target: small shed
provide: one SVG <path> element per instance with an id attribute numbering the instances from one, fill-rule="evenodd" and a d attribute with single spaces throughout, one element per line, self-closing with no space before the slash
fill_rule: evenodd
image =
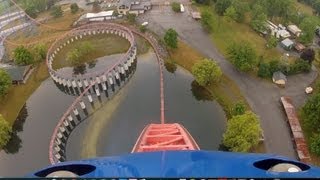
<path id="1" fill-rule="evenodd" d="M 281 42 L 281 46 L 287 50 L 291 50 L 292 46 L 293 48 L 294 42 L 288 38 L 287 38 L 282 41 Z"/>
<path id="2" fill-rule="evenodd" d="M 302 52 L 305 48 L 305 46 L 303 44 L 299 43 L 295 43 L 294 47 L 298 52 Z"/>
<path id="3" fill-rule="evenodd" d="M 280 71 L 276 71 L 278 72 L 274 72 L 272 78 L 273 82 L 276 84 L 284 86 L 286 84 L 287 80 L 286 76 Z"/>
<path id="4" fill-rule="evenodd" d="M 302 31 L 301 32 L 301 28 L 300 30 L 296 25 L 291 25 L 287 26 L 288 31 L 292 33 L 294 35 L 298 37 L 299 37 Z"/>
<path id="5" fill-rule="evenodd" d="M 197 20 L 201 19 L 201 15 L 200 12 L 195 12 L 197 11 L 193 12 L 192 13 L 192 18 L 196 20 Z"/>
<path id="6" fill-rule="evenodd" d="M 31 74 L 32 66 L 30 65 L 26 65 L 28 66 L 13 66 L 5 68 L 4 69 L 9 75 L 12 81 L 12 84 L 24 84 L 29 76 L 30 72 Z"/>

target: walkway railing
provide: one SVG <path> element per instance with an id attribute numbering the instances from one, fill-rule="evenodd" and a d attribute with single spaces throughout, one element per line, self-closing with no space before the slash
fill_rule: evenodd
<path id="1" fill-rule="evenodd" d="M 310 163 L 311 162 L 311 158 L 308 149 L 308 147 L 305 140 L 302 129 L 301 128 L 298 117 L 295 110 L 294 106 L 293 106 L 291 98 L 287 97 L 281 97 L 281 101 L 285 110 L 288 120 L 290 127 L 291 132 L 293 136 L 293 139 L 295 144 L 296 150 L 299 160 L 306 163 Z"/>

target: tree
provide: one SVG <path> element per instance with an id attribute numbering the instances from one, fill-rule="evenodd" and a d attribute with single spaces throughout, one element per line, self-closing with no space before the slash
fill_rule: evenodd
<path id="1" fill-rule="evenodd" d="M 175 12 L 180 12 L 180 4 L 176 2 L 172 2 L 171 5 L 172 10 Z"/>
<path id="2" fill-rule="evenodd" d="M 243 115 L 245 113 L 246 109 L 246 107 L 244 103 L 242 102 L 237 102 L 237 103 L 233 105 L 232 110 L 232 115 L 234 116 L 239 115 Z"/>
<path id="3" fill-rule="evenodd" d="M 261 62 L 259 66 L 258 72 L 258 76 L 264 78 L 268 78 L 272 76 L 272 73 L 270 72 L 270 68 L 269 64 Z"/>
<path id="4" fill-rule="evenodd" d="M 0 97 L 5 96 L 3 95 L 7 94 L 8 91 L 11 86 L 12 82 L 11 84 L 11 79 L 7 72 L 5 70 L 1 69 L 0 70 Z"/>
<path id="5" fill-rule="evenodd" d="M 14 51 L 14 55 L 15 63 L 19 65 L 25 65 L 32 64 L 34 59 L 32 53 L 27 49 L 23 46 L 21 46 L 17 47 Z"/>
<path id="6" fill-rule="evenodd" d="M 247 42 L 241 42 L 237 44 L 235 43 L 230 46 L 229 46 L 227 50 L 230 57 L 231 61 L 235 66 L 238 70 L 246 72 L 252 70 L 255 66 L 257 62 L 256 61 L 256 53 L 252 46 Z"/>
<path id="7" fill-rule="evenodd" d="M 76 14 L 74 13 L 78 12 L 79 8 L 77 4 L 78 3 L 73 3 L 70 5 L 71 13 Z"/>
<path id="8" fill-rule="evenodd" d="M 201 12 L 201 23 L 204 29 L 210 32 L 212 30 L 211 23 L 213 21 L 213 17 L 210 11 L 206 10 L 205 10 Z"/>
<path id="9" fill-rule="evenodd" d="M 220 15 L 223 15 L 227 8 L 231 5 L 232 1 L 233 0 L 217 0 L 215 4 L 215 8 L 216 12 Z"/>
<path id="10" fill-rule="evenodd" d="M 306 49 L 301 53 L 300 58 L 304 60 L 309 62 L 311 64 L 312 62 L 315 58 L 315 52 L 312 48 L 308 48 Z"/>
<path id="11" fill-rule="evenodd" d="M 61 17 L 63 14 L 63 12 L 61 6 L 53 6 L 51 10 L 51 15 L 55 18 Z"/>
<path id="12" fill-rule="evenodd" d="M 271 35 L 270 35 L 267 41 L 267 48 L 273 48 L 277 46 L 278 44 L 278 40 L 275 36 Z"/>
<path id="13" fill-rule="evenodd" d="M 130 21 L 128 22 L 132 24 L 136 22 L 136 14 L 134 14 L 128 13 L 130 14 L 126 14 L 128 15 L 126 16 L 128 21 Z"/>
<path id="14" fill-rule="evenodd" d="M 145 33 L 147 29 L 146 26 L 140 25 L 139 28 L 140 31 L 144 33 L 144 31 Z"/>
<path id="15" fill-rule="evenodd" d="M 195 78 L 199 85 L 204 86 L 210 83 L 211 82 L 218 82 L 220 79 L 222 75 L 222 72 L 220 68 L 215 61 L 207 59 L 205 59 L 195 64 L 192 68 L 192 73 L 195 77 Z"/>
<path id="16" fill-rule="evenodd" d="M 267 30 L 266 25 L 267 18 L 266 14 L 262 13 L 260 14 L 256 14 L 258 15 L 254 16 L 251 22 L 251 26 L 254 30 L 259 32 L 263 32 Z"/>
<path id="17" fill-rule="evenodd" d="M 317 18 L 319 17 L 312 16 L 308 16 L 304 18 L 300 24 L 300 27 L 302 31 L 302 33 L 299 38 L 302 43 L 307 44 L 312 42 L 314 38 L 315 34 L 316 27 L 319 21 Z"/>
<path id="18" fill-rule="evenodd" d="M 37 44 L 33 49 L 33 52 L 34 60 L 37 62 L 44 60 L 46 57 L 47 49 L 45 45 L 41 43 Z"/>
<path id="19" fill-rule="evenodd" d="M 178 36 L 178 33 L 173 29 L 171 28 L 167 30 L 165 34 L 164 39 L 166 45 L 171 48 L 177 48 L 178 38 L 177 40 Z"/>
<path id="20" fill-rule="evenodd" d="M 319 117 L 320 111 L 320 93 L 318 93 L 307 100 L 306 104 L 303 106 L 302 110 L 302 114 L 303 116 L 307 126 L 311 129 L 315 130 L 319 132 L 320 130 L 320 115 Z"/>
<path id="21" fill-rule="evenodd" d="M 258 118 L 253 112 L 249 111 L 248 111 L 243 114 L 234 116 L 230 119 L 229 119 L 227 123 L 227 127 L 226 131 L 223 136 L 223 144 L 230 149 L 235 152 L 248 152 L 252 147 L 257 145 L 259 142 L 260 136 L 262 131 L 260 127 L 259 119 Z"/>
<path id="22" fill-rule="evenodd" d="M 71 62 L 72 65 L 77 66 L 81 65 L 83 57 L 87 55 L 94 49 L 92 44 L 86 40 L 79 45 L 68 53 L 67 56 L 67 60 Z"/>
<path id="23" fill-rule="evenodd" d="M 310 148 L 311 152 L 317 154 L 315 155 L 320 155 L 320 134 L 317 134 L 313 136 L 310 141 L 311 141 L 310 146 Z"/>
<path id="24" fill-rule="evenodd" d="M 225 16 L 235 21 L 237 21 L 238 17 L 238 15 L 236 9 L 232 6 L 229 7 L 225 10 L 224 15 Z"/>
<path id="25" fill-rule="evenodd" d="M 8 122 L 4 119 L 2 115 L 0 113 L 0 148 L 2 148 L 7 144 L 10 139 L 11 134 L 12 130 L 12 129 Z"/>

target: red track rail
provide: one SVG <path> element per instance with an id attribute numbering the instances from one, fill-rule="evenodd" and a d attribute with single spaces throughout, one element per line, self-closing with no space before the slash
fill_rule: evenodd
<path id="1" fill-rule="evenodd" d="M 131 153 L 138 152 L 162 151 L 173 150 L 199 150 L 199 147 L 192 137 L 182 125 L 176 123 L 172 124 L 151 124 L 146 127 L 142 132 L 135 145 Z"/>

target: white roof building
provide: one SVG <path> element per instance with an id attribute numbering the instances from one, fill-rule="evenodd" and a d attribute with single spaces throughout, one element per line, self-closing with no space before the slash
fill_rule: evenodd
<path id="1" fill-rule="evenodd" d="M 290 25 L 288 26 L 287 27 L 288 31 L 289 31 L 296 36 L 299 37 L 302 31 L 301 32 L 301 28 L 300 30 L 296 25 Z"/>

